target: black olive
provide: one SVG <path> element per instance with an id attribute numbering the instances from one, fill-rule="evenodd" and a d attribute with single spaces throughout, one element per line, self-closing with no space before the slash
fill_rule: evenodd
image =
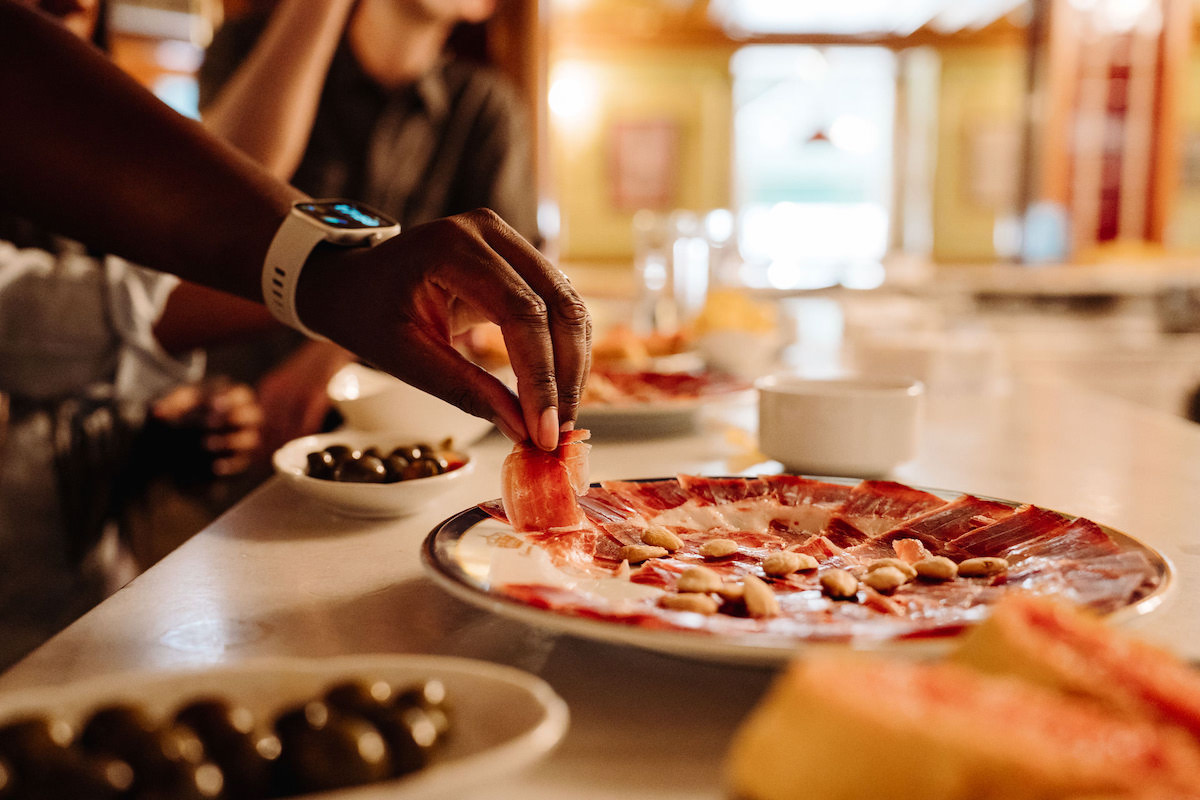
<path id="1" fill-rule="evenodd" d="M 377 728 L 362 717 L 333 709 L 321 702 L 311 702 L 302 707 L 293 709 L 280 716 L 275 725 L 283 749 L 276 770 L 278 791 L 298 793 L 330 790 L 364 784 L 384 779 L 392 774 L 391 759 L 387 745 Z"/>
<path id="2" fill-rule="evenodd" d="M 392 758 L 392 774 L 398 776 L 421 769 L 429 763 L 431 753 L 439 743 L 440 738 L 436 723 L 423 708 L 412 706 L 405 708 L 394 706 L 374 716 L 373 722 L 387 744 Z"/>
<path id="3" fill-rule="evenodd" d="M 409 480 L 430 477 L 439 474 L 439 468 L 437 462 L 422 458 L 412 462 L 403 472 L 403 480 Z"/>
<path id="4" fill-rule="evenodd" d="M 446 688 L 440 680 L 430 679 L 396 694 L 394 705 L 399 708 L 417 707 L 425 711 L 428 719 L 433 723 L 440 738 L 447 734 L 450 726 L 449 713 L 446 704 Z"/>
<path id="5" fill-rule="evenodd" d="M 56 763 L 52 772 L 36 776 L 13 770 L 9 792 L 0 781 L 0 798 L 20 798 L 24 800 L 57 800 L 61 798 L 86 798 L 90 800 L 115 800 L 126 797 L 134 781 L 133 769 L 121 760 L 87 754 L 77 749 L 64 751 L 64 758 Z"/>
<path id="6" fill-rule="evenodd" d="M 323 479 L 332 479 L 335 465 L 335 459 L 326 451 L 311 452 L 307 456 L 307 474 L 312 477 Z"/>
<path id="7" fill-rule="evenodd" d="M 356 451 L 352 448 L 343 444 L 335 444 L 327 447 L 324 451 L 332 461 L 335 468 L 356 455 Z"/>
<path id="8" fill-rule="evenodd" d="M 401 455 L 409 461 L 414 461 L 421 458 L 420 445 L 403 445 L 393 449 L 393 455 Z"/>
<path id="9" fill-rule="evenodd" d="M 400 446 L 393 449 L 393 450 L 389 455 L 389 457 L 399 459 L 407 463 L 413 459 L 413 448 L 410 446 Z"/>
<path id="10" fill-rule="evenodd" d="M 282 740 L 308 728 L 320 728 L 327 723 L 330 709 L 324 702 L 312 701 L 287 709 L 278 715 L 273 724 L 275 732 Z"/>
<path id="11" fill-rule="evenodd" d="M 427 444 L 423 443 L 416 446 L 417 454 L 419 458 L 428 459 L 436 457 L 436 452 L 434 448 Z"/>
<path id="12" fill-rule="evenodd" d="M 397 482 L 403 480 L 403 474 L 405 470 L 411 462 L 406 457 L 394 454 L 387 456 L 384 462 L 387 473 L 387 482 Z"/>
<path id="13" fill-rule="evenodd" d="M 126 705 L 110 705 L 96 710 L 84 725 L 79 738 L 79 745 L 89 752 L 119 759 L 133 767 L 135 794 L 159 790 L 176 793 L 180 798 L 205 797 L 204 793 L 213 787 L 212 771 L 220 776 L 219 768 L 206 763 L 203 743 L 189 728 L 173 725 L 156 727 L 138 707 Z M 202 771 L 203 765 L 211 768 Z"/>
<path id="14" fill-rule="evenodd" d="M 155 773 L 152 779 L 146 779 L 140 775 L 136 779 L 135 797 L 139 800 L 215 800 L 223 797 L 224 777 L 219 767 L 209 762 L 194 763 L 183 761 L 171 761 Z"/>
<path id="15" fill-rule="evenodd" d="M 233 704 L 223 698 L 205 698 L 191 702 L 176 713 L 175 723 L 193 730 L 203 743 L 208 757 L 221 769 L 225 779 L 225 797 L 237 800 L 266 796 L 270 783 L 271 764 L 279 754 L 280 745 L 276 736 L 258 730 L 252 713 L 247 708 Z"/>
<path id="16" fill-rule="evenodd" d="M 158 737 L 154 725 L 141 709 L 128 705 L 109 705 L 96 710 L 84 725 L 79 738 L 80 745 L 91 751 L 124 757 L 135 755 L 137 759 L 126 759 L 136 766 L 136 761 L 146 758 L 161 757 Z"/>
<path id="17" fill-rule="evenodd" d="M 73 729 L 63 721 L 42 716 L 32 716 L 15 720 L 0 726 L 0 759 L 4 759 L 11 767 L 23 773 L 32 771 L 36 772 L 51 768 L 63 760 L 73 737 Z"/>
<path id="18" fill-rule="evenodd" d="M 377 446 L 370 446 L 362 451 L 362 456 L 371 456 L 382 460 L 385 456 Z"/>
<path id="19" fill-rule="evenodd" d="M 387 471 L 381 459 L 376 456 L 365 455 L 358 458 L 347 460 L 335 469 L 334 479 L 339 481 L 369 483 L 380 483 L 385 481 L 387 477 Z"/>
<path id="20" fill-rule="evenodd" d="M 387 709 L 393 700 L 393 689 L 386 681 L 374 680 L 349 680 L 331 686 L 325 693 L 324 700 L 327 705 L 340 711 L 358 715 L 370 720 L 376 714 Z"/>
<path id="21" fill-rule="evenodd" d="M 417 705 L 428 708 L 441 706 L 446 702 L 447 692 L 443 682 L 436 679 L 429 679 L 407 688 L 396 694 L 395 704 L 400 706 Z"/>

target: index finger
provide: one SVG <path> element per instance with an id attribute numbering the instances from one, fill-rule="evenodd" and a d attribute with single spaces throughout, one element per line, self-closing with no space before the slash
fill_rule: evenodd
<path id="1" fill-rule="evenodd" d="M 555 396 L 539 398 L 539 413 L 551 403 L 556 407 L 559 424 L 565 428 L 573 425 L 577 416 L 579 402 L 590 366 L 591 346 L 591 321 L 586 305 L 565 274 L 515 231 L 494 216 L 494 222 L 481 224 L 481 230 L 488 245 L 509 264 L 524 281 L 544 302 L 553 360 Z M 539 356 L 537 343 L 530 344 L 527 337 L 511 337 L 505 329 L 505 337 L 516 372 L 518 363 L 536 363 Z"/>

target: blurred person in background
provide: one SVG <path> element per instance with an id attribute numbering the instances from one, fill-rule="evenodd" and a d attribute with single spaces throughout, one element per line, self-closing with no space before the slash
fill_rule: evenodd
<path id="1" fill-rule="evenodd" d="M 156 336 L 157 323 L 175 324 L 163 310 L 180 279 L 133 265 L 10 214 L 0 216 L 0 390 L 3 394 L 6 428 L 0 472 L 0 669 L 8 665 L 92 606 L 162 554 L 133 547 L 118 532 L 125 501 L 138 493 L 131 465 L 144 475 L 175 480 L 186 466 L 190 481 L 209 481 L 246 470 L 258 445 L 261 414 L 250 386 L 202 384 L 203 355 L 171 337 Z M 106 4 L 101 0 L 45 0 L 37 5 L 74 34 L 106 51 Z M 164 440 L 188 445 L 161 451 Z M 208 341 L 220 341 L 211 328 Z"/>
<path id="2" fill-rule="evenodd" d="M 509 439 L 554 451 L 562 431 L 573 427 L 590 361 L 591 322 L 587 307 L 564 273 L 492 210 L 478 209 L 403 229 L 354 207 L 357 201 L 342 198 L 326 210 L 303 192 L 278 179 L 198 123 L 173 111 L 94 49 L 22 2 L 0 0 L 0 149 L 0 211 L 20 214 L 102 250 L 264 306 L 270 298 L 272 314 L 292 328 L 336 342 L 372 365 L 471 414 L 493 422 Z M 454 345 L 457 336 L 484 322 L 500 327 L 516 382 L 515 390 L 462 355 Z M 361 235 L 340 246 L 352 222 Z"/>
<path id="3" fill-rule="evenodd" d="M 200 103 L 204 124 L 267 168 L 274 175 L 315 197 L 355 197 L 399 221 L 403 228 L 483 207 L 493 210 L 527 240 L 539 244 L 529 122 L 516 91 L 498 72 L 472 59 L 456 56 L 448 46 L 456 32 L 491 18 L 498 0 L 330 0 L 318 4 L 284 0 L 273 7 L 228 21 L 215 35 L 200 72 Z M 330 407 L 324 386 L 351 357 L 345 350 L 326 343 L 307 342 L 286 332 L 209 353 L 213 370 L 256 383 L 265 414 L 264 451 L 268 453 L 291 438 L 319 430 Z"/>
<path id="4" fill-rule="evenodd" d="M 277 179 L 194 122 L 172 111 L 91 48 L 21 1 L 0 0 L 0 151 L 0 213 L 26 218 L 84 243 L 83 253 L 113 253 L 261 304 L 267 253 L 294 228 L 305 194 Z M 562 272 L 495 214 L 481 209 L 416 226 L 368 247 L 310 247 L 289 262 L 296 278 L 294 309 L 279 313 L 290 325 L 329 337 L 381 369 L 472 414 L 491 420 L 514 442 L 529 441 L 548 451 L 557 446 L 560 431 L 573 426 L 588 368 L 590 325 L 587 309 Z M 517 382 L 517 392 L 467 360 L 452 346 L 454 336 L 485 320 L 501 327 Z M 102 403 L 98 418 L 87 411 L 67 414 L 84 447 L 61 449 L 80 464 L 103 463 L 121 437 L 105 433 L 119 428 L 120 403 Z M 83 306 L 69 303 L 52 312 L 44 329 L 54 333 L 85 318 Z M 5 541 L 21 546 L 41 532 L 24 517 L 4 524 Z M 114 308 L 107 279 L 97 285 L 94 317 L 106 323 Z M 31 308 L 15 303 L 0 318 L 19 338 Z M 34 594 L 67 593 L 51 576 L 26 583 Z M 73 363 L 78 337 L 66 337 L 63 362 Z M 44 493 L 56 484 L 53 476 L 26 484 Z M 6 600 L 5 609 L 33 602 L 18 592 Z M 7 458 L 4 465 L 22 478 L 30 472 Z M 38 377 L 58 376 L 52 363 Z M 71 473 L 106 478 L 106 471 Z M 12 246 L 20 259 L 31 249 Z"/>

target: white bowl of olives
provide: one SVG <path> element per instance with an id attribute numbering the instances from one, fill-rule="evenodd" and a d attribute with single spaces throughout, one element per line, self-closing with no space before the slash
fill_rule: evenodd
<path id="1" fill-rule="evenodd" d="M 346 515 L 364 517 L 395 517 L 415 513 L 474 470 L 469 453 L 455 449 L 450 441 L 435 443 L 415 441 L 406 435 L 368 431 L 340 430 L 335 432 L 305 436 L 292 441 L 277 450 L 273 459 L 275 471 L 296 489 Z"/>

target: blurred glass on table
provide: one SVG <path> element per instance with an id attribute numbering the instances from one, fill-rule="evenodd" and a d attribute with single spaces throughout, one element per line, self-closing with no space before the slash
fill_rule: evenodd
<path id="1" fill-rule="evenodd" d="M 714 209 L 704 212 L 677 209 L 668 213 L 642 210 L 633 217 L 637 295 L 631 327 L 639 336 L 684 336 L 692 340 L 696 350 L 710 369 L 750 379 L 770 371 L 776 364 L 781 345 L 776 303 L 755 297 L 745 284 L 735 215 L 727 209 Z"/>
<path id="2" fill-rule="evenodd" d="M 644 209 L 637 212 L 633 217 L 635 266 L 638 292 L 632 323 L 635 331 L 642 335 L 657 333 L 675 333 L 686 327 L 703 306 L 708 288 L 710 264 L 710 245 L 700 216 L 689 210 L 677 210 L 667 213 Z"/>

